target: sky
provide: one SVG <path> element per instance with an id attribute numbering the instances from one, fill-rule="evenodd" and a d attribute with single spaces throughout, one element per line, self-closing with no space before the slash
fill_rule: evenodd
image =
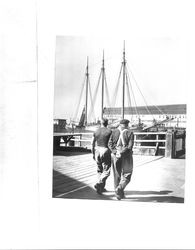
<path id="1" fill-rule="evenodd" d="M 127 36 L 125 37 L 97 37 L 67 36 L 56 36 L 55 66 L 54 99 L 54 118 L 60 118 L 69 119 L 74 117 L 85 75 L 86 65 L 88 56 L 89 64 L 89 76 L 92 92 L 92 96 L 97 84 L 99 75 L 101 70 L 103 50 L 105 55 L 105 69 L 108 88 L 110 97 L 112 97 L 118 79 L 122 61 L 124 41 L 125 41 L 126 60 L 128 65 L 129 74 L 131 83 L 137 106 L 144 105 L 183 104 L 187 103 L 186 90 L 187 68 L 186 45 L 185 40 L 178 37 L 173 37 L 169 36 L 163 37 L 146 37 L 139 38 Z M 95 117 L 99 119 L 100 113 L 101 89 L 99 89 L 97 100 L 95 107 Z M 116 106 L 121 106 L 122 86 L 122 78 L 117 96 Z M 85 95 L 83 94 L 78 116 L 77 119 L 81 116 L 81 111 L 84 106 Z M 105 106 L 107 106 L 107 100 L 105 100 Z M 127 98 L 125 105 L 127 107 Z M 133 98 L 131 96 L 133 105 Z M 138 86 L 141 92 L 138 90 Z"/>

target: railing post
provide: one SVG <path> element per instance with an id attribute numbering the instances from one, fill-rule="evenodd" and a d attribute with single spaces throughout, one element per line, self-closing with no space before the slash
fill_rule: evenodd
<path id="1" fill-rule="evenodd" d="M 156 148 L 159 143 L 158 141 L 159 139 L 159 134 L 156 134 L 156 138 L 157 142 L 156 143 Z"/>
<path id="2" fill-rule="evenodd" d="M 67 145 L 73 147 L 75 146 L 75 142 L 70 140 L 72 139 L 71 137 Z M 74 135 L 73 138 L 74 139 L 75 139 Z"/>
<path id="3" fill-rule="evenodd" d="M 159 148 L 159 144 L 158 139 L 159 141 L 159 136 L 160 135 L 156 134 L 156 141 L 157 139 L 155 151 L 154 155 L 157 156 L 158 154 Z"/>
<path id="4" fill-rule="evenodd" d="M 80 148 L 82 145 L 81 141 L 82 137 L 82 134 L 79 135 L 80 140 L 79 144 Z"/>
<path id="5" fill-rule="evenodd" d="M 175 151 L 174 148 L 174 133 L 172 131 L 168 131 L 166 134 L 166 138 L 165 151 L 165 157 L 168 158 L 174 158 Z"/>
<path id="6" fill-rule="evenodd" d="M 186 151 L 185 150 L 186 140 L 186 131 L 184 131 L 182 141 L 182 150 Z"/>

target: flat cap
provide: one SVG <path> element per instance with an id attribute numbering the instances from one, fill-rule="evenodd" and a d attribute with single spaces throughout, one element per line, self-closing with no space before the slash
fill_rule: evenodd
<path id="1" fill-rule="evenodd" d="M 120 122 L 120 124 L 129 124 L 129 120 L 125 119 L 122 119 Z"/>

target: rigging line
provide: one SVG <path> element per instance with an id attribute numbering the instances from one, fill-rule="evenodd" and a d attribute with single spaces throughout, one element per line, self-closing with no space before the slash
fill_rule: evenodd
<path id="1" fill-rule="evenodd" d="M 111 104 L 109 95 L 107 82 L 106 75 L 105 71 L 104 73 L 105 81 L 105 88 L 107 100 L 108 106 L 111 107 Z"/>
<path id="2" fill-rule="evenodd" d="M 161 109 L 157 106 L 155 105 L 151 105 L 153 106 L 163 115 L 167 115 L 167 114 L 162 112 L 162 110 L 159 110 Z"/>
<path id="3" fill-rule="evenodd" d="M 76 110 L 74 117 L 75 118 L 77 118 L 78 112 L 81 102 L 81 101 L 83 94 L 85 86 L 86 78 L 86 74 L 85 74 L 83 82 L 81 86 L 81 89 L 79 99 Z"/>
<path id="4" fill-rule="evenodd" d="M 157 109 L 162 115 L 167 115 L 161 111 L 156 105 L 151 105 Z M 130 71 L 132 75 L 132 76 L 136 84 L 137 84 L 137 86 L 138 86 L 137 82 L 131 70 Z M 141 90 L 139 89 L 141 93 Z M 142 96 L 144 96 L 142 95 Z M 152 114 L 151 112 L 150 112 Z M 138 87 L 139 88 L 139 87 Z"/>
<path id="5" fill-rule="evenodd" d="M 129 87 L 128 82 L 127 73 L 126 75 L 126 79 L 127 91 L 128 103 L 130 110 L 132 106 L 131 103 L 131 99 Z M 131 122 L 133 119 L 133 113 L 131 116 Z"/>
<path id="6" fill-rule="evenodd" d="M 76 120 L 78 113 L 81 101 L 84 89 L 85 85 L 86 77 L 86 75 L 85 75 L 81 90 L 78 103 L 75 114 L 73 117 L 74 117 L 74 120 Z"/>
<path id="7" fill-rule="evenodd" d="M 113 98 L 111 104 L 112 102 L 112 107 L 115 107 L 117 94 L 118 92 L 119 84 L 122 70 L 123 66 L 123 62 L 121 65 L 121 66 L 118 79 L 117 82 L 114 92 Z"/>
<path id="8" fill-rule="evenodd" d="M 89 79 L 89 91 L 91 104 L 92 110 L 93 111 L 92 113 L 94 120 L 95 118 L 94 104 L 92 98 L 92 94 L 90 81 Z M 90 113 L 90 115 L 91 115 L 91 114 Z M 90 116 L 89 117 L 90 119 Z"/>
<path id="9" fill-rule="evenodd" d="M 98 90 L 99 89 L 100 81 L 102 73 L 102 71 L 101 71 L 99 76 L 97 84 L 95 90 L 94 94 L 92 100 L 93 98 L 93 101 L 94 107 L 96 102 Z M 89 113 L 90 116 L 93 111 L 91 106 Z"/>
<path id="10" fill-rule="evenodd" d="M 96 102 L 97 94 L 99 88 L 100 82 L 102 71 L 101 71 L 99 76 L 95 91 L 92 100 L 93 98 L 93 108 L 92 105 L 89 112 L 89 116 L 91 116 L 92 112 L 94 111 L 94 107 Z"/>
<path id="11" fill-rule="evenodd" d="M 90 68 L 96 67 L 98 64 L 100 66 L 102 64 L 102 60 L 100 61 L 99 59 L 98 61 L 92 64 L 90 64 Z M 105 61 L 111 60 L 113 57 L 105 57 L 104 60 Z"/>
<path id="12" fill-rule="evenodd" d="M 127 75 L 126 73 L 126 82 L 127 90 L 127 94 L 128 106 L 131 107 L 131 99 L 130 92 L 128 84 L 128 80 Z"/>
<path id="13" fill-rule="evenodd" d="M 167 115 L 161 111 L 156 105 L 151 105 L 157 109 L 162 115 Z M 130 71 L 132 75 L 132 76 L 136 84 L 137 84 L 137 86 L 138 86 L 137 82 L 131 70 Z M 139 89 L 141 93 L 141 90 Z M 139 87 L 138 87 L 139 88 Z"/>
<path id="14" fill-rule="evenodd" d="M 133 78 L 140 93 L 141 94 L 146 106 L 146 110 L 147 110 L 149 114 L 151 114 L 153 118 L 154 118 L 153 114 L 149 111 L 147 102 L 146 101 L 146 100 L 141 91 L 135 78 L 132 72 L 129 68 L 127 64 L 127 66 L 129 71 L 130 71 Z"/>
<path id="15" fill-rule="evenodd" d="M 130 71 L 133 78 L 140 92 L 142 95 L 143 96 L 143 94 L 141 92 L 141 90 L 140 90 L 137 82 L 132 71 L 130 70 L 128 71 Z M 163 114 L 162 110 L 161 110 L 155 105 L 151 105 L 154 107 L 163 115 L 168 115 L 164 113 Z M 152 114 L 151 111 L 150 113 Z M 145 98 L 143 97 L 144 98 L 145 101 Z"/>
<path id="16" fill-rule="evenodd" d="M 139 112 L 138 112 L 136 100 L 133 90 L 129 75 L 128 70 L 125 72 L 127 72 L 127 76 L 129 81 L 127 82 L 129 82 L 128 87 L 129 89 L 129 85 L 132 93 L 132 94 L 135 105 L 135 111 L 139 118 L 140 118 Z"/>

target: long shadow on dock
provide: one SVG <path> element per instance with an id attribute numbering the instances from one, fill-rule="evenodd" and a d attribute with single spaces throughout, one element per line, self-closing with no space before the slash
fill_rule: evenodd
<path id="1" fill-rule="evenodd" d="M 95 190 L 87 184 L 83 182 L 77 180 L 66 175 L 60 173 L 60 172 L 53 170 L 53 192 L 52 197 L 55 198 L 84 199 L 93 199 L 110 200 L 110 198 L 103 195 L 101 195 L 97 194 Z"/>
<path id="2" fill-rule="evenodd" d="M 157 202 L 164 203 L 162 202 L 169 203 L 184 203 L 184 198 L 180 197 L 172 196 L 174 195 L 168 195 L 173 192 L 168 190 L 167 190 L 164 190 L 160 191 L 127 191 L 125 192 L 126 200 L 138 202 Z M 138 196 L 135 196 L 136 195 Z"/>
<path id="3" fill-rule="evenodd" d="M 114 188 L 111 182 L 108 182 L 108 191 L 103 193 L 102 195 L 97 194 L 93 186 L 96 179 L 96 166 L 89 152 L 83 151 L 78 152 L 61 150 L 55 152 L 54 162 L 53 179 L 53 197 L 56 198 L 77 199 L 96 200 L 110 200 L 117 201 L 115 197 Z M 142 168 L 146 175 L 149 170 L 148 177 L 155 167 L 158 171 L 154 173 L 159 177 L 162 170 L 162 174 L 166 174 L 166 181 L 158 185 L 154 181 L 154 185 L 149 188 L 149 190 L 143 185 L 140 178 L 140 191 L 138 187 L 139 179 L 137 185 L 133 186 L 129 186 L 125 193 L 126 198 L 121 200 L 128 202 L 137 202 L 180 203 L 184 203 L 183 192 L 183 168 L 184 170 L 183 162 L 180 163 L 181 168 L 176 168 L 179 162 L 175 160 L 170 162 L 165 159 L 157 162 L 158 170 L 156 165 L 152 165 L 146 169 Z M 149 163 L 159 160 L 159 158 L 155 158 L 153 159 L 150 158 L 141 160 L 137 159 L 137 176 L 142 175 L 140 167 Z M 164 164 L 169 164 L 165 169 Z M 72 156 L 74 158 L 68 158 Z M 172 185 L 172 181 L 174 181 Z"/>
<path id="4" fill-rule="evenodd" d="M 134 197 L 128 198 L 130 197 L 126 198 L 130 201 L 141 202 L 151 202 L 168 203 L 184 203 L 184 198 L 173 196 L 152 196 L 148 197 Z"/>
<path id="5" fill-rule="evenodd" d="M 77 199 L 100 200 L 113 200 L 117 201 L 115 197 L 114 191 L 109 191 L 101 195 L 97 194 L 95 190 L 87 184 L 83 182 L 77 180 L 66 175 L 60 173 L 60 172 L 53 170 L 53 198 L 58 198 Z M 123 201 L 130 202 L 149 202 L 172 203 L 184 203 L 184 198 L 168 195 L 173 192 L 169 190 L 163 190 L 159 191 L 126 191 L 125 194 L 126 198 L 121 200 Z"/>

